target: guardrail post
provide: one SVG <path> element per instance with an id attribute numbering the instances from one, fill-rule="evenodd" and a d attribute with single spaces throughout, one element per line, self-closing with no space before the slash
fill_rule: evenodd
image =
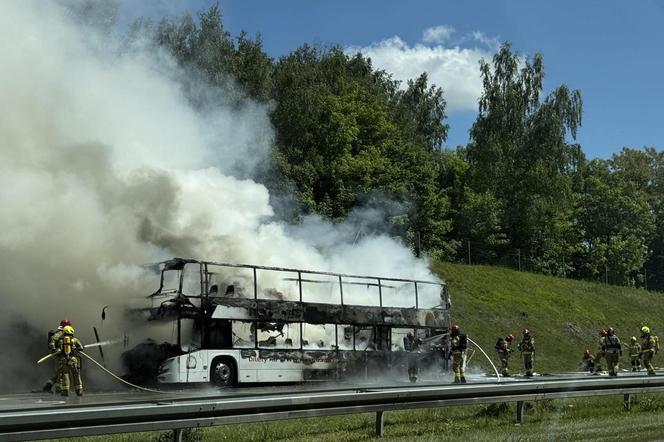
<path id="1" fill-rule="evenodd" d="M 624 394 L 624 406 L 625 410 L 630 411 L 631 409 L 631 394 Z"/>
<path id="2" fill-rule="evenodd" d="M 384 411 L 377 411 L 376 414 L 376 436 L 380 437 L 384 436 Z"/>
<path id="3" fill-rule="evenodd" d="M 518 423 L 523 423 L 524 421 L 524 401 L 517 401 L 516 412 L 516 419 Z"/>
<path id="4" fill-rule="evenodd" d="M 173 441 L 176 442 L 183 442 L 184 438 L 184 429 L 180 428 L 178 428 L 173 430 Z"/>

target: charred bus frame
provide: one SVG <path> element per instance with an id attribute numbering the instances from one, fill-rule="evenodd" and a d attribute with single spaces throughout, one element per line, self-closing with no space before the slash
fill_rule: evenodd
<path id="1" fill-rule="evenodd" d="M 157 300 L 161 297 L 169 298 L 149 310 L 150 319 L 175 319 L 177 323 L 177 347 L 182 349 L 182 319 L 194 319 L 194 327 L 200 332 L 200 349 L 196 350 L 204 371 L 209 370 L 209 376 L 185 376 L 186 382 L 191 378 L 197 381 L 214 381 L 215 358 L 269 361 L 287 359 L 303 361 L 309 359 L 331 362 L 321 370 L 339 373 L 341 365 L 346 370 L 364 364 L 365 372 L 369 360 L 387 361 L 390 365 L 398 360 L 393 351 L 398 345 L 392 342 L 392 332 L 396 329 L 407 329 L 419 331 L 419 335 L 443 354 L 447 348 L 446 333 L 449 327 L 450 303 L 446 285 L 442 282 L 397 278 L 368 276 L 276 267 L 176 258 L 157 264 L 160 271 L 160 287 L 150 297 Z M 259 332 L 276 324 L 299 324 L 299 346 L 267 348 L 259 342 Z M 309 325 L 334 325 L 334 343 L 326 350 L 306 349 L 302 326 Z M 234 347 L 232 321 L 252 322 L 253 346 Z M 284 300 L 283 293 L 273 288 L 261 287 L 258 276 L 262 272 L 271 273 L 273 280 L 294 284 L 294 299 Z M 338 285 L 338 303 L 306 301 L 308 292 L 321 285 L 328 287 Z M 236 360 L 225 363 L 229 370 L 235 369 L 233 382 L 260 382 L 260 375 L 244 377 L 237 375 L 244 363 Z M 356 337 L 360 328 L 371 329 L 370 341 L 360 356 L 346 353 L 358 351 Z M 357 295 L 359 289 L 362 293 L 375 292 L 378 302 L 365 305 L 347 302 L 350 296 Z M 340 348 L 339 326 L 352 328 L 352 348 Z M 244 285 L 250 285 L 251 293 L 247 296 L 243 286 L 241 290 L 227 273 L 237 270 L 244 273 Z M 199 287 L 197 293 L 186 289 L 188 267 L 196 267 L 198 276 L 189 282 Z M 178 270 L 177 288 L 166 288 L 165 273 Z M 218 326 L 223 328 L 221 344 L 212 330 Z M 162 377 L 162 382 L 178 382 L 183 376 Z M 177 363 L 188 367 L 196 364 L 189 358 Z M 320 371 L 310 363 L 302 370 L 312 372 Z M 423 291 L 430 305 L 422 309 Z M 400 306 L 389 305 L 387 297 L 400 302 Z M 226 273 L 219 281 L 213 281 L 213 276 L 220 273 Z M 221 281 L 227 285 L 224 293 L 218 289 Z M 441 364 L 446 365 L 446 358 L 441 354 Z M 192 355 L 189 348 L 182 356 Z M 238 356 L 227 354 L 234 349 Z M 408 293 L 413 295 L 411 300 L 405 299 Z M 303 374 L 302 380 L 312 377 Z M 437 304 L 430 304 L 433 297 Z M 305 291 L 305 285 L 313 289 Z"/>

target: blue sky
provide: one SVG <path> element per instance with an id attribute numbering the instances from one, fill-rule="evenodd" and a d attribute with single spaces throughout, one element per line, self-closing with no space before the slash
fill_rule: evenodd
<path id="1" fill-rule="evenodd" d="M 304 43 L 336 43 L 371 56 L 375 64 L 395 73 L 396 78 L 408 78 L 426 70 L 434 81 L 445 89 L 449 104 L 450 133 L 446 144 L 451 147 L 468 142 L 468 130 L 474 119 L 478 92 L 477 58 L 491 56 L 498 42 L 509 40 L 520 54 L 530 55 L 538 51 L 543 53 L 546 73 L 545 92 L 563 83 L 582 92 L 584 103 L 583 125 L 577 137 L 588 157 L 608 157 L 625 146 L 639 148 L 647 145 L 664 150 L 661 104 L 664 98 L 664 58 L 660 55 L 664 37 L 664 2 L 572 1 L 543 2 L 519 0 L 451 2 L 438 0 L 405 2 L 393 0 L 335 1 L 288 0 L 278 1 L 222 0 L 220 4 L 226 28 L 234 35 L 244 28 L 251 36 L 259 32 L 263 37 L 265 50 L 276 59 Z M 186 9 L 196 14 L 215 2 L 210 0 L 137 2 L 128 0 L 122 3 L 121 16 L 124 22 L 142 15 L 157 17 L 180 14 Z"/>

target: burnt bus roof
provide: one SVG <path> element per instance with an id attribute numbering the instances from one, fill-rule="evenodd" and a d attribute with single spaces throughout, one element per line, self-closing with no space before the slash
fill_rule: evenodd
<path id="1" fill-rule="evenodd" d="M 359 275 L 300 269 L 292 268 L 254 265 L 248 264 L 238 264 L 199 260 L 188 258 L 184 258 L 174 257 L 174 258 L 155 264 L 158 265 L 163 265 L 165 270 L 182 270 L 186 264 L 203 264 L 227 267 L 255 269 L 266 270 L 291 272 L 341 277 L 368 279 L 378 279 L 387 281 L 406 282 L 415 282 L 424 284 L 428 284 L 446 286 L 445 281 L 433 281 L 387 277 L 368 275 Z"/>

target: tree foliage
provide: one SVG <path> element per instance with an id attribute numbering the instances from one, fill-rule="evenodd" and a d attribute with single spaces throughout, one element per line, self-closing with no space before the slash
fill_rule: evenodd
<path id="1" fill-rule="evenodd" d="M 359 55 L 349 56 L 338 48 L 323 49 L 305 45 L 279 60 L 275 68 L 273 96 L 277 104 L 271 117 L 277 132 L 277 147 L 283 174 L 294 183 L 305 210 L 323 214 L 333 219 L 340 219 L 377 193 L 401 202 L 407 216 L 405 239 L 414 246 L 418 235 L 424 249 L 441 256 L 451 254 L 445 238 L 451 227 L 448 199 L 444 191 L 437 186 L 437 165 L 431 143 L 446 134 L 446 127 L 438 117 L 444 116 L 445 103 L 439 90 L 426 85 L 426 76 L 421 76 L 416 87 L 412 84 L 404 91 L 399 91 L 394 81 L 383 72 L 373 70 L 370 60 Z"/>
<path id="2" fill-rule="evenodd" d="M 649 246 L 655 227 L 655 219 L 648 202 L 647 194 L 634 183 L 626 179 L 624 174 L 615 172 L 611 161 L 595 160 L 588 164 L 581 202 L 578 212 L 579 223 L 583 233 L 583 246 L 585 269 L 593 276 L 603 275 L 606 279 L 611 268 L 611 277 L 620 283 L 634 284 L 636 275 L 640 272 L 649 255 Z"/>
<path id="3" fill-rule="evenodd" d="M 451 151 L 444 146 L 448 131 L 444 90 L 430 82 L 426 72 L 404 83 L 394 80 L 389 73 L 375 68 L 363 54 L 349 54 L 337 46 L 326 47 L 304 44 L 275 61 L 265 53 L 260 35 L 250 39 L 244 31 L 234 38 L 224 27 L 220 8 L 216 4 L 195 18 L 189 14 L 157 22 L 140 21 L 131 27 L 128 37 L 147 34 L 155 44 L 167 50 L 187 72 L 202 77 L 231 104 L 247 97 L 268 104 L 275 133 L 270 165 L 255 176 L 269 187 L 272 198 L 294 199 L 296 206 L 286 215 L 293 222 L 302 214 L 315 213 L 337 222 L 362 206 L 385 206 L 385 226 L 412 248 L 441 259 L 464 260 L 468 243 L 474 247 L 474 262 L 508 263 L 516 257 L 529 263 L 527 268 L 546 273 L 664 289 L 664 153 L 650 147 L 639 150 L 625 148 L 609 160 L 586 160 L 581 147 L 575 140 L 582 121 L 582 94 L 563 84 L 544 94 L 544 62 L 541 53 L 528 58 L 517 55 L 508 43 L 503 44 L 490 61 L 481 61 L 479 68 L 483 84 L 477 118 L 470 131 L 470 142 Z"/>
<path id="4" fill-rule="evenodd" d="M 581 123 L 582 103 L 581 94 L 562 85 L 541 100 L 544 76 L 543 57 L 538 53 L 531 59 L 522 59 L 512 51 L 509 44 L 504 44 L 493 58 L 492 64 L 482 61 L 480 67 L 484 90 L 479 103 L 479 114 L 470 132 L 471 140 L 466 151 L 470 167 L 470 186 L 476 192 L 493 194 L 502 208 L 502 228 L 513 246 L 521 249 L 536 257 L 541 270 L 552 273 L 560 273 L 563 260 L 571 254 L 578 241 L 571 228 L 575 186 L 583 156 L 578 145 L 568 143 L 566 136 L 574 138 Z M 561 244 L 561 238 L 569 239 L 566 244 Z"/>

